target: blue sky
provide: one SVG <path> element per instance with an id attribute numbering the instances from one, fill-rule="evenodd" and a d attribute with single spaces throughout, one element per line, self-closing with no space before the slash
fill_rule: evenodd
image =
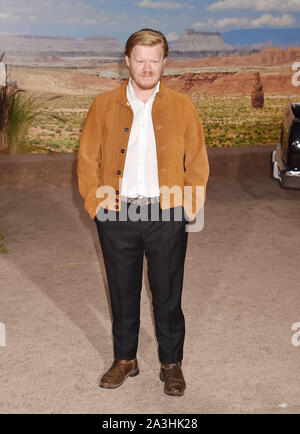
<path id="1" fill-rule="evenodd" d="M 7 33 L 66 36 L 78 38 L 93 36 L 108 36 L 115 37 L 121 41 L 125 41 L 130 34 L 143 27 L 149 27 L 160 30 L 165 33 L 170 41 L 176 39 L 188 28 L 204 31 L 216 31 L 223 32 L 229 30 L 241 28 L 265 28 L 300 27 L 300 0 L 226 0 L 94 0 L 0 0 L 0 33 Z"/>

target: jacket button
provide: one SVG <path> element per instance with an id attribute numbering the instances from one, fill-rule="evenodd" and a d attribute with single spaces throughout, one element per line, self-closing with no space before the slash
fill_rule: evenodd
<path id="1" fill-rule="evenodd" d="M 119 194 L 119 190 L 116 190 L 116 194 L 118 195 Z"/>
<path id="2" fill-rule="evenodd" d="M 130 131 L 129 130 L 129 128 L 127 127 L 123 130 L 126 132 Z"/>
<path id="3" fill-rule="evenodd" d="M 120 199 L 115 199 L 115 203 L 116 201 L 118 204 L 119 200 Z"/>
<path id="4" fill-rule="evenodd" d="M 125 151 L 126 150 L 122 148 L 121 151 L 121 153 L 124 153 Z"/>
<path id="5" fill-rule="evenodd" d="M 117 209 L 119 208 L 118 205 L 115 205 L 114 208 Z"/>
<path id="6" fill-rule="evenodd" d="M 117 173 L 119 176 L 121 174 L 121 170 L 118 170 Z"/>

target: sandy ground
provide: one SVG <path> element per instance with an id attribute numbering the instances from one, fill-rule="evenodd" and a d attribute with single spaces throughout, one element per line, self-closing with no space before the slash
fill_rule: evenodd
<path id="1" fill-rule="evenodd" d="M 275 47 L 266 49 L 248 56 L 223 56 L 194 59 L 167 59 L 164 81 L 166 85 L 179 91 L 188 92 L 198 91 L 208 95 L 220 95 L 237 94 L 250 95 L 252 91 L 254 71 L 260 71 L 264 93 L 287 94 L 300 94 L 300 86 L 292 85 L 292 77 L 295 72 L 291 67 L 300 58 L 300 47 L 293 47 L 286 49 L 280 49 Z M 128 75 L 127 70 L 124 63 L 105 63 L 96 67 L 74 70 L 63 68 L 50 68 L 51 62 L 49 68 L 11 67 L 9 71 L 10 78 L 17 80 L 19 87 L 32 92 L 51 94 L 78 95 L 95 95 L 120 86 L 122 79 Z M 100 76 L 104 71 L 108 78 Z M 190 75 L 191 68 L 195 73 Z"/>
<path id="2" fill-rule="evenodd" d="M 111 320 L 108 305 L 108 296 L 103 263 L 94 223 L 85 212 L 76 189 L 60 188 L 33 190 L 2 190 L 0 198 L 1 228 L 9 254 L 0 254 L 1 290 L 0 321 L 6 329 L 6 346 L 0 346 L 0 413 L 7 413 L 216 413 L 300 413 L 299 362 L 300 348 L 292 345 L 292 324 L 300 320 L 299 305 L 300 301 L 299 280 L 300 192 L 281 189 L 275 181 L 267 178 L 261 181 L 213 179 L 209 181 L 205 211 L 205 227 L 202 232 L 189 234 L 183 293 L 183 308 L 186 320 L 186 336 L 183 366 L 187 387 L 184 397 L 171 397 L 163 394 L 163 384 L 158 378 L 159 368 L 148 284 L 145 277 L 141 308 L 141 325 L 138 356 L 141 375 L 128 379 L 120 389 L 108 390 L 98 388 L 99 377 L 112 363 Z"/>
<path id="3" fill-rule="evenodd" d="M 54 70 L 44 71 L 33 69 L 25 68 L 16 70 L 12 75 L 18 82 L 19 87 L 33 93 L 68 95 L 80 95 L 87 96 L 101 93 L 120 86 L 123 80 L 117 79 L 103 78 L 77 71 L 61 70 Z M 253 71 L 246 70 L 222 72 L 206 72 L 191 74 L 184 74 L 184 70 L 180 70 L 177 75 L 168 75 L 163 78 L 164 83 L 169 87 L 184 92 L 186 91 L 188 80 L 188 92 L 198 91 L 201 93 L 209 95 L 227 95 L 229 94 L 250 95 L 252 91 L 253 81 Z M 278 68 L 273 71 L 263 69 L 260 73 L 262 85 L 265 93 L 286 94 L 300 94 L 300 86 L 293 86 L 292 81 L 293 71 L 286 67 Z"/>
<path id="4" fill-rule="evenodd" d="M 37 93 L 71 95 L 82 95 L 87 96 L 106 91 L 114 88 L 120 86 L 121 80 L 111 80 L 113 79 L 99 77 L 77 71 L 65 69 L 41 69 L 25 67 L 23 68 L 12 68 L 10 74 L 11 78 L 16 79 L 19 87 L 33 93 Z"/>

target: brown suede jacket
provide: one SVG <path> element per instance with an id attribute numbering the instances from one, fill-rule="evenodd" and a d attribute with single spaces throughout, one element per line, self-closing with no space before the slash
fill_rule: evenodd
<path id="1" fill-rule="evenodd" d="M 166 87 L 161 81 L 160 89 L 155 98 L 152 110 L 152 115 L 156 144 L 160 193 L 160 205 L 162 209 L 183 205 L 188 218 L 193 219 L 203 204 L 209 172 L 209 167 L 202 125 L 198 114 L 189 96 Z M 110 210 L 119 211 L 121 206 L 121 184 L 129 136 L 133 118 L 133 113 L 126 96 L 126 87 L 128 79 L 121 87 L 98 95 L 94 100 L 88 112 L 80 139 L 77 168 L 79 191 L 85 201 L 84 205 L 91 218 L 94 218 L 99 206 Z M 173 194 L 168 194 L 173 187 Z"/>

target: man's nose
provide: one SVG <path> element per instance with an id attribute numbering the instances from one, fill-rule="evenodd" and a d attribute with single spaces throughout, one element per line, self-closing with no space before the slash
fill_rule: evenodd
<path id="1" fill-rule="evenodd" d="M 147 70 L 151 70 L 151 61 L 144 61 L 143 66 L 144 71 Z"/>

